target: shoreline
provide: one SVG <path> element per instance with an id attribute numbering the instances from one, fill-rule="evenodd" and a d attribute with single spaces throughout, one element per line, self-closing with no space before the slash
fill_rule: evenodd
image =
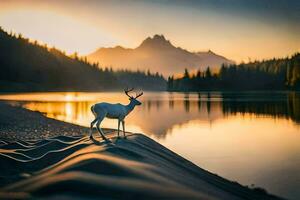
<path id="1" fill-rule="evenodd" d="M 111 143 L 104 143 L 99 136 L 94 133 L 96 140 L 91 141 L 88 137 L 88 128 L 45 117 L 40 113 L 13 106 L 0 102 L 0 136 L 1 140 L 0 147 L 1 176 L 0 197 L 15 198 L 19 197 L 24 199 L 50 197 L 49 199 L 68 196 L 70 192 L 80 192 L 77 199 L 83 199 L 103 195 L 108 199 L 133 199 L 137 197 L 144 199 L 266 199 L 282 199 L 268 193 L 262 188 L 253 189 L 243 186 L 236 182 L 230 181 L 203 169 L 144 135 L 130 133 L 127 139 L 115 139 L 115 129 L 103 129 L 111 139 Z M 115 195 L 116 191 L 124 196 Z M 56 192 L 58 196 L 53 196 L 52 192 Z"/>
<path id="2" fill-rule="evenodd" d="M 0 102 L 0 138 L 7 140 L 28 140 L 41 139 L 63 135 L 68 136 L 73 136 L 84 135 L 89 133 L 89 128 L 61 121 L 44 116 L 41 112 L 35 111 L 31 111 L 24 108 L 10 105 L 4 102 Z"/>

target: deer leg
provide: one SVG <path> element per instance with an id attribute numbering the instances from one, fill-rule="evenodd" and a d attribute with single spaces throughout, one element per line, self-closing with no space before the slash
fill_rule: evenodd
<path id="1" fill-rule="evenodd" d="M 100 129 L 100 125 L 101 121 L 98 121 L 96 125 L 96 127 L 99 133 L 103 140 L 107 140 L 107 139 L 104 134 L 101 128 Z"/>
<path id="2" fill-rule="evenodd" d="M 120 120 L 118 118 L 118 129 L 117 134 L 118 132 L 118 139 L 119 137 L 120 125 Z"/>
<path id="3" fill-rule="evenodd" d="M 100 129 L 100 125 L 105 116 L 106 115 L 101 115 L 103 116 L 99 116 L 98 119 L 97 124 L 96 122 L 96 127 L 100 135 L 103 139 L 103 140 L 107 140 L 107 139 L 104 134 L 101 128 Z"/>
<path id="4" fill-rule="evenodd" d="M 93 127 L 95 123 L 96 123 L 98 119 L 97 118 L 95 119 L 91 122 L 90 129 L 90 136 L 88 137 L 92 138 L 93 137 L 92 134 Z"/>
<path id="5" fill-rule="evenodd" d="M 126 138 L 125 131 L 125 123 L 123 119 L 122 122 L 123 132 L 124 138 Z"/>

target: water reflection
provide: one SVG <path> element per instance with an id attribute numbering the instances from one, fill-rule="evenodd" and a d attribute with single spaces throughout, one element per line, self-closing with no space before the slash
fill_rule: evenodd
<path id="1" fill-rule="evenodd" d="M 269 116 L 275 118 L 282 118 L 294 120 L 293 121 L 298 124 L 300 121 L 300 94 L 295 92 L 290 92 L 288 93 L 282 93 L 260 94 L 261 93 L 256 94 L 248 95 L 250 94 L 244 95 L 235 95 L 231 96 L 223 95 L 223 113 L 229 115 L 234 115 L 238 113 L 242 113 L 243 114 L 248 113 L 253 114 L 259 116 Z"/>
<path id="2" fill-rule="evenodd" d="M 250 114 L 258 117 L 268 116 L 274 118 L 279 118 L 290 119 L 297 124 L 300 122 L 300 94 L 295 92 L 286 93 L 282 92 L 265 94 L 256 92 L 250 93 L 210 93 L 204 92 L 202 93 L 148 93 L 142 99 L 143 104 L 130 114 L 126 121 L 128 130 L 135 132 L 140 131 L 153 135 L 158 138 L 165 138 L 173 126 L 183 124 L 195 119 L 206 122 L 212 123 L 217 120 L 228 116 L 240 114 L 245 115 Z M 33 94 L 30 99 L 27 94 L 26 101 L 16 100 L 12 103 L 19 104 L 28 109 L 42 112 L 49 117 L 86 126 L 93 120 L 93 116 L 90 111 L 90 107 L 95 103 L 100 101 L 117 102 L 127 103 L 127 97 L 119 93 L 100 93 L 96 94 L 76 93 L 55 93 L 51 95 L 53 100 L 47 101 L 44 95 Z M 114 121 L 110 120 L 104 120 L 104 127 L 115 127 Z M 2 96 L 0 98 L 5 99 L 13 98 L 17 99 L 23 97 L 15 95 L 15 97 L 9 96 Z M 53 96 L 57 96 L 56 100 Z"/>
<path id="3" fill-rule="evenodd" d="M 199 165 L 213 172 L 246 185 L 254 184 L 265 188 L 273 193 L 293 199 L 300 199 L 300 192 L 297 187 L 300 183 L 300 175 L 299 171 L 300 161 L 300 93 L 294 92 L 233 92 L 169 93 L 165 92 L 157 93 L 146 92 L 141 98 L 143 104 L 135 109 L 126 120 L 126 130 L 134 132 L 143 132 L 169 148 Z M 95 103 L 103 101 L 115 103 L 120 102 L 124 104 L 128 104 L 128 98 L 122 93 L 45 93 L 39 94 L 0 95 L 0 99 L 4 99 L 15 105 L 18 104 L 29 109 L 39 111 L 50 117 L 86 126 L 94 119 L 89 107 Z M 113 120 L 104 119 L 103 127 L 117 128 L 117 122 Z"/>

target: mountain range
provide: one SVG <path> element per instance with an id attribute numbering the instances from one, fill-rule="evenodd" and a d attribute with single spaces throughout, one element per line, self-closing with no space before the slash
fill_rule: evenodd
<path id="1" fill-rule="evenodd" d="M 155 35 L 152 37 L 148 37 L 136 48 L 125 48 L 121 46 L 117 46 L 112 48 L 100 48 L 87 56 L 88 60 L 92 62 L 98 62 L 100 66 L 109 67 L 116 69 L 145 70 L 143 71 L 149 70 L 155 72 L 159 72 L 166 76 L 182 73 L 185 68 L 192 71 L 199 69 L 203 71 L 209 66 L 213 71 L 217 71 L 223 63 L 226 64 L 233 64 L 234 62 L 209 50 L 205 52 L 191 52 L 179 47 L 176 47 L 162 35 Z"/>

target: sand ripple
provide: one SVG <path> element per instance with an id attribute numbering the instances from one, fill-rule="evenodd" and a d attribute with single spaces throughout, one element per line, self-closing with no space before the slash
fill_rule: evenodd
<path id="1" fill-rule="evenodd" d="M 79 136 L 61 136 L 40 140 L 16 141 L 12 142 L 0 140 L 0 198 L 9 199 L 42 199 L 46 197 L 50 199 L 163 199 L 245 199 L 271 199 L 276 198 L 265 194 L 258 194 L 246 188 L 203 170 L 150 139 L 140 134 L 134 134 L 125 139 L 111 138 L 111 143 L 105 142 L 98 138 L 91 140 L 87 137 Z"/>

